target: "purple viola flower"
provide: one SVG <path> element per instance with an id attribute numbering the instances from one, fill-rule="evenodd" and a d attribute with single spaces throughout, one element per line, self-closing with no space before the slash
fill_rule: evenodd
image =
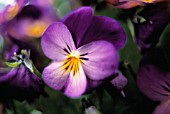
<path id="1" fill-rule="evenodd" d="M 92 8 L 88 7 L 83 7 L 74 11 L 69 14 L 60 22 L 56 22 L 49 26 L 45 32 L 42 37 L 41 43 L 43 51 L 47 57 L 53 60 L 51 64 L 44 69 L 42 76 L 46 84 L 55 89 L 61 91 L 66 95 L 73 98 L 78 97 L 85 93 L 89 83 L 89 80 L 99 81 L 108 78 L 112 75 L 116 73 L 118 68 L 118 55 L 117 50 L 123 47 L 125 43 L 126 37 L 122 27 L 118 22 L 110 18 L 103 16 L 93 16 L 92 12 Z"/>
<path id="2" fill-rule="evenodd" d="M 42 80 L 33 73 L 32 65 L 31 64 L 29 59 L 27 55 L 16 55 L 16 54 L 11 58 L 13 58 L 13 62 L 15 59 L 15 62 L 6 64 L 11 67 L 6 67 L 2 64 L 0 64 L 0 99 L 16 99 L 20 101 L 27 100 L 27 101 L 31 101 L 38 97 L 42 94 L 44 96 L 46 96 L 46 94 L 44 90 L 44 85 Z M 22 53 L 24 54 L 25 52 L 23 51 Z M 11 68 L 12 66 L 14 68 Z"/>
<path id="3" fill-rule="evenodd" d="M 43 83 L 41 79 L 39 78 L 34 74 L 27 68 L 23 65 L 21 65 L 16 68 L 13 68 L 9 71 L 4 72 L 4 70 L 0 72 L 0 98 L 7 99 L 16 99 L 20 101 L 27 100 L 27 101 L 31 101 L 38 97 L 42 94 L 47 94 L 44 91 L 43 87 Z"/>
<path id="4" fill-rule="evenodd" d="M 54 9 L 50 6 L 46 7 L 42 7 L 41 5 L 37 5 L 33 4 L 29 3 L 31 4 L 25 6 L 17 16 L 13 19 L 5 26 L 5 30 L 6 30 L 8 34 L 19 40 L 26 41 L 35 38 L 40 38 L 43 33 L 48 26 L 49 25 L 55 21 L 59 19 L 58 18 Z"/>
<path id="5" fill-rule="evenodd" d="M 156 108 L 153 114 L 170 114 L 170 104 L 169 106 L 170 100 L 170 96 L 169 98 L 170 92 L 170 72 L 165 71 L 160 69 L 153 65 L 149 64 L 145 65 L 142 65 L 139 70 L 138 73 L 137 78 L 137 82 L 138 86 L 142 93 L 152 100 L 155 101 L 159 101 L 160 103 Z"/>
<path id="6" fill-rule="evenodd" d="M 1 24 L 12 19 L 13 18 L 18 14 L 24 5 L 26 0 L 1 0 L 0 3 L 0 24 Z"/>
<path id="7" fill-rule="evenodd" d="M 164 29 L 169 22 L 170 18 L 170 14 L 169 10 L 170 6 L 166 3 L 159 3 L 161 4 L 152 5 L 145 7 L 145 9 L 137 14 L 145 19 L 145 21 L 141 23 L 140 22 L 136 23 L 134 23 L 135 31 L 135 40 L 137 44 L 141 50 L 142 53 L 146 52 L 146 50 L 153 48 L 158 42 L 161 34 Z M 163 9 L 165 10 L 162 10 Z"/>

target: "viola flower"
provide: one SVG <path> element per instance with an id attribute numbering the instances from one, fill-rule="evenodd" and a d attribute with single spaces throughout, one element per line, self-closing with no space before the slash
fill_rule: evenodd
<path id="1" fill-rule="evenodd" d="M 160 2 L 167 2 L 170 0 L 106 0 L 109 4 L 113 4 L 115 7 L 124 9 L 128 9 L 133 8 L 139 6 L 146 6 L 150 4 L 154 4 Z"/>
<path id="2" fill-rule="evenodd" d="M 170 100 L 170 72 L 165 71 L 158 69 L 156 66 L 149 64 L 145 65 L 142 65 L 139 70 L 138 73 L 137 78 L 137 82 L 138 86 L 142 93 L 152 100 L 155 101 L 159 101 L 160 103 L 156 108 L 153 114 L 170 114 L 170 104 L 169 106 Z"/>
<path id="3" fill-rule="evenodd" d="M 6 67 L 2 64 L 0 64 L 0 98 L 5 99 L 16 99 L 20 101 L 27 100 L 27 101 L 31 101 L 38 97 L 42 94 L 44 96 L 46 96 L 44 89 L 43 81 L 32 72 L 27 54 L 25 57 L 22 55 L 16 55 L 12 58 L 16 60 L 17 61 L 11 64 L 8 63 L 8 65 L 13 67 L 14 68 L 8 67 Z"/>
<path id="4" fill-rule="evenodd" d="M 152 5 L 145 7 L 145 9 L 137 14 L 145 19 L 145 21 L 141 23 L 140 22 L 136 23 L 134 23 L 135 33 L 135 40 L 140 49 L 142 53 L 146 52 L 147 50 L 152 48 L 155 47 L 159 40 L 160 36 L 164 29 L 168 24 L 170 19 L 170 14 L 169 10 L 170 6 L 166 3 L 162 3 L 158 4 Z M 163 8 L 164 10 L 161 9 Z"/>
<path id="5" fill-rule="evenodd" d="M 118 66 L 118 55 L 117 50 L 124 46 L 126 39 L 125 33 L 122 28 L 120 24 L 116 21 L 110 18 L 103 16 L 93 16 L 92 12 L 92 8 L 88 7 L 82 7 L 67 15 L 61 22 L 56 22 L 49 26 L 45 32 L 42 37 L 41 44 L 44 54 L 49 58 L 53 60 L 51 64 L 44 69 L 42 76 L 43 79 L 47 85 L 56 90 L 62 91 L 66 95 L 73 98 L 78 97 L 85 93 L 86 90 L 90 81 L 96 81 L 103 80 L 110 77 L 117 72 Z"/>
<path id="6" fill-rule="evenodd" d="M 53 7 L 49 6 L 47 7 L 43 7 L 39 5 L 30 4 L 23 7 L 23 8 L 19 14 L 6 25 L 6 28 L 5 28 L 8 34 L 19 40 L 26 41 L 34 38 L 38 38 L 42 36 L 43 33 L 48 26 L 50 24 L 57 20 L 58 20 L 58 18 L 55 11 L 54 11 Z"/>
<path id="7" fill-rule="evenodd" d="M 8 21 L 15 17 L 20 11 L 24 5 L 26 0 L 1 0 L 0 3 L 0 25 L 3 23 Z"/>

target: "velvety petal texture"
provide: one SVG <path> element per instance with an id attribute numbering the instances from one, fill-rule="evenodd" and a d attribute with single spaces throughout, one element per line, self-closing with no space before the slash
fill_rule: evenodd
<path id="1" fill-rule="evenodd" d="M 70 74 L 65 72 L 66 71 L 61 69 L 62 65 L 63 64 L 58 62 L 54 62 L 52 63 L 44 69 L 43 73 L 43 77 L 42 77 L 47 85 L 51 86 L 50 87 L 55 89 L 56 90 L 61 90 L 65 87 L 64 86 L 66 83 Z"/>
<path id="2" fill-rule="evenodd" d="M 120 24 L 115 20 L 104 16 L 93 16 L 92 13 L 92 8 L 88 7 L 83 7 L 76 10 L 74 11 L 64 18 L 63 21 L 71 32 L 72 34 L 72 36 L 75 42 L 76 47 L 79 47 L 90 42 L 100 40 L 105 40 L 110 42 L 114 45 L 116 49 L 118 49 L 122 48 L 125 44 L 126 40 L 126 36 L 124 31 Z M 72 22 L 76 22 L 76 24 L 74 23 Z"/>
<path id="3" fill-rule="evenodd" d="M 118 68 L 118 55 L 116 50 L 113 45 L 109 42 L 105 41 L 96 41 L 89 43 L 79 48 L 78 49 L 80 53 L 80 55 L 85 55 L 81 58 L 84 58 L 84 60 L 82 60 L 82 65 L 84 70 L 88 77 L 89 78 L 92 80 L 102 80 L 106 78 L 111 76 L 111 75 L 115 73 L 115 72 Z"/>
<path id="4" fill-rule="evenodd" d="M 69 51 L 74 50 L 76 49 L 70 32 L 64 24 L 59 22 L 57 22 L 49 26 L 47 31 L 43 34 L 41 42 L 42 47 L 43 51 L 47 57 L 48 57 L 53 60 L 58 61 L 63 60 L 65 59 L 65 55 L 67 55 L 67 52 L 71 52 Z"/>
<path id="5" fill-rule="evenodd" d="M 67 15 L 62 21 L 54 23 L 47 28 L 42 37 L 41 44 L 43 51 L 47 57 L 53 60 L 51 64 L 44 69 L 42 76 L 45 83 L 53 89 L 61 91 L 66 95 L 71 98 L 75 98 L 79 97 L 84 94 L 91 85 L 87 85 L 94 81 L 98 82 L 106 79 L 110 77 L 115 74 L 118 68 L 118 62 L 119 58 L 118 55 L 117 50 L 124 46 L 126 39 L 125 33 L 122 28 L 120 24 L 116 21 L 110 18 L 102 16 L 93 16 L 91 7 L 82 7 Z M 95 85 L 98 86 L 98 84 Z"/>
<path id="6" fill-rule="evenodd" d="M 139 88 L 142 92 L 144 94 L 149 98 L 152 100 L 157 101 L 163 101 L 168 99 L 169 98 L 170 86 L 170 73 L 168 72 L 163 71 L 152 65 L 148 64 L 148 65 L 141 66 L 138 72 L 137 77 L 137 84 Z"/>
<path id="7" fill-rule="evenodd" d="M 66 87 L 64 91 L 64 94 L 73 98 L 79 97 L 81 95 L 86 91 L 87 83 L 87 79 L 84 71 L 83 70 L 82 66 L 80 64 L 79 71 L 76 75 L 73 75 L 71 72 L 69 78 L 67 82 Z"/>
<path id="8" fill-rule="evenodd" d="M 86 32 L 91 23 L 93 18 L 92 9 L 91 7 L 84 7 L 80 8 L 72 12 L 65 17 L 63 18 L 62 22 L 67 26 L 71 33 L 75 41 L 76 45 L 77 47 L 80 41 L 84 36 L 85 33 L 86 35 Z M 75 22 L 77 23 L 74 23 Z"/>
<path id="9" fill-rule="evenodd" d="M 16 68 L 12 68 L 9 72 L 0 72 L 0 98 L 6 99 L 13 98 L 18 100 L 21 101 L 25 100 L 30 101 L 34 100 L 34 98 L 39 97 L 41 93 L 42 94 L 45 95 L 45 93 L 43 87 L 43 83 L 41 79 L 40 79 L 35 75 L 28 70 L 24 65 L 20 65 L 20 66 Z"/>
<path id="10" fill-rule="evenodd" d="M 116 76 L 113 80 L 112 78 L 111 83 L 113 86 L 114 87 L 118 90 L 120 91 L 124 89 L 123 88 L 127 85 L 128 81 L 126 77 L 124 76 L 123 75 L 123 74 L 119 72 L 118 75 L 119 76 Z"/>

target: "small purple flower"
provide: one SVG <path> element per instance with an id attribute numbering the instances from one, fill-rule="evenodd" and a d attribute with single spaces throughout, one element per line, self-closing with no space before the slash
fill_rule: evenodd
<path id="1" fill-rule="evenodd" d="M 7 67 L 0 63 L 0 99 L 16 99 L 20 101 L 27 100 L 27 101 L 31 101 L 38 97 L 42 94 L 44 96 L 46 96 L 47 95 L 44 90 L 44 85 L 42 80 L 33 73 L 32 65 L 31 62 L 28 57 L 30 56 L 28 55 L 18 55 L 14 54 L 13 58 L 13 62 L 15 59 L 15 62 L 11 63 L 7 63 L 9 64 L 7 65 L 12 67 Z M 26 52 L 22 51 L 23 54 Z"/>
<path id="2" fill-rule="evenodd" d="M 1 24 L 12 19 L 13 18 L 18 14 L 24 5 L 26 0 L 1 0 L 0 3 L 0 24 Z"/>
<path id="3" fill-rule="evenodd" d="M 3 72 L 1 70 L 0 74 L 0 98 L 7 99 L 16 99 L 20 101 L 27 100 L 27 101 L 31 101 L 38 97 L 42 94 L 45 94 L 43 87 L 43 83 L 41 79 L 40 79 L 27 68 L 23 65 L 19 65 L 17 68 L 13 68 L 9 71 L 4 72 L 4 69 Z M 2 70 L 2 68 L 0 69 Z M 5 67 L 4 68 L 5 70 Z"/>
<path id="4" fill-rule="evenodd" d="M 83 7 L 74 11 L 66 16 L 61 22 L 57 22 L 49 26 L 45 32 L 42 37 L 41 45 L 44 52 L 47 57 L 53 60 L 51 64 L 44 69 L 42 76 L 44 80 L 50 87 L 63 92 L 66 95 L 73 98 L 81 96 L 86 90 L 88 86 L 90 80 L 99 81 L 108 78 L 112 75 L 117 72 L 118 66 L 118 55 L 117 50 L 124 46 L 126 39 L 125 33 L 122 28 L 118 22 L 110 18 L 102 16 L 93 16 L 92 12 L 92 8 L 88 7 Z"/>
<path id="5" fill-rule="evenodd" d="M 164 71 L 159 69 L 155 66 L 150 64 L 146 65 L 142 65 L 139 70 L 138 73 L 137 78 L 137 82 L 138 86 L 142 93 L 152 100 L 155 101 L 159 101 L 160 103 L 156 108 L 153 114 L 170 114 L 170 81 L 170 72 Z"/>
<path id="6" fill-rule="evenodd" d="M 170 11 L 169 13 L 170 6 L 166 3 L 159 3 L 161 4 L 152 5 L 145 7 L 145 9 L 137 14 L 142 17 L 147 21 L 145 21 L 141 23 L 134 23 L 135 31 L 135 39 L 137 44 L 140 48 L 142 52 L 142 53 L 151 48 L 155 47 L 159 40 L 161 34 L 164 29 L 169 22 L 170 18 Z M 163 9 L 165 10 L 162 10 Z"/>
<path id="7" fill-rule="evenodd" d="M 29 3 L 31 4 L 25 6 L 16 17 L 9 22 L 5 27 L 5 29 L 9 35 L 10 35 L 19 40 L 26 41 L 35 38 L 40 38 L 43 33 L 48 26 L 49 25 L 55 21 L 59 19 L 58 18 L 55 11 L 54 11 L 53 7 L 50 6 L 46 7 L 42 7 L 41 5 L 37 5 L 33 4 Z"/>

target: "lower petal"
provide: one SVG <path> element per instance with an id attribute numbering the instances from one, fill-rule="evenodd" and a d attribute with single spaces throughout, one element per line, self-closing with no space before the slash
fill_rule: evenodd
<path id="1" fill-rule="evenodd" d="M 63 89 L 64 85 L 65 85 L 69 75 L 69 73 L 68 73 L 64 70 L 61 69 L 61 68 L 63 64 L 58 62 L 54 62 L 52 63 L 44 69 L 43 74 L 42 72 L 42 77 L 46 84 L 52 88 L 56 90 L 60 90 Z"/>
<path id="2" fill-rule="evenodd" d="M 67 85 L 65 89 L 64 94 L 70 97 L 75 98 L 81 96 L 86 90 L 87 85 L 87 81 L 86 76 L 81 65 L 80 64 L 79 72 L 77 72 L 74 76 L 71 72 L 67 83 Z"/>

